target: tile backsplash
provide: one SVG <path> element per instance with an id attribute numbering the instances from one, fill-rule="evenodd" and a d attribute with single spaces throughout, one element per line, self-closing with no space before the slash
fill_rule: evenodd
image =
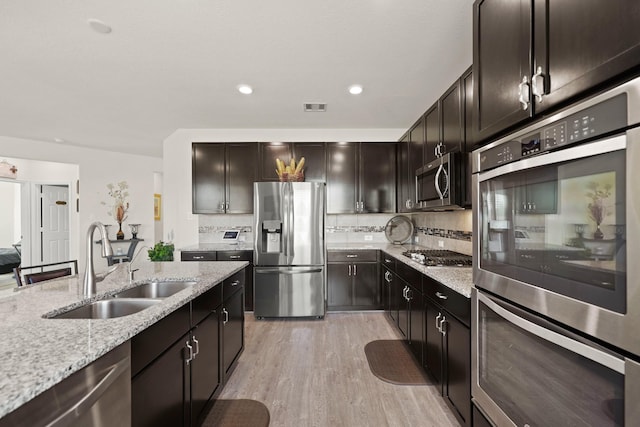
<path id="1" fill-rule="evenodd" d="M 466 254 L 471 255 L 472 251 L 471 235 L 472 226 L 471 209 L 462 211 L 416 213 L 404 215 L 411 218 L 415 226 L 413 243 L 436 248 L 440 247 Z M 388 243 L 384 233 L 387 222 L 397 214 L 355 214 L 351 215 L 327 215 L 325 226 L 327 243 Z M 248 242 L 253 241 L 253 215 L 222 215 L 199 215 L 199 243 L 220 243 L 225 230 L 241 230 L 240 238 Z"/>

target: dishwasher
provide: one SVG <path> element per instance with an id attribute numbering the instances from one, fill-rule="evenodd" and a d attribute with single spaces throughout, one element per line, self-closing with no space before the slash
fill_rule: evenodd
<path id="1" fill-rule="evenodd" d="M 131 426 L 131 379 L 130 342 L 129 340 L 39 395 L 14 411 L 0 419 L 0 427 L 47 426 L 55 427 L 80 426 L 84 427 Z"/>

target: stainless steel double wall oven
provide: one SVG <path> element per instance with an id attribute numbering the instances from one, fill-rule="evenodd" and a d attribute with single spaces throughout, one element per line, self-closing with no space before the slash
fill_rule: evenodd
<path id="1" fill-rule="evenodd" d="M 499 426 L 593 425 L 598 426 L 637 425 L 640 421 L 640 308 L 640 126 L 640 77 L 575 105 L 475 151 L 472 156 L 474 263 L 473 328 L 472 393 L 475 405 Z"/>

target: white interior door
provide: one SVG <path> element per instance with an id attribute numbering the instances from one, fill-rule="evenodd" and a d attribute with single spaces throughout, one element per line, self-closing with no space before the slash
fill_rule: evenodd
<path id="1" fill-rule="evenodd" d="M 65 261 L 69 260 L 69 191 L 68 186 L 46 185 L 40 185 L 41 189 L 39 201 L 40 205 L 39 213 L 41 224 L 40 223 L 41 247 L 41 262 L 45 264 Z"/>

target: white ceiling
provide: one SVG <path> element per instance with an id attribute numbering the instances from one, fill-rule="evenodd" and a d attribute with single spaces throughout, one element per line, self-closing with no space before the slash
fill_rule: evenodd
<path id="1" fill-rule="evenodd" d="M 128 153 L 162 156 L 162 141 L 178 128 L 302 128 L 317 129 L 368 128 L 408 128 L 417 118 L 472 62 L 471 16 L 473 0 L 57 0 L 1 0 L 0 11 L 0 135 L 50 141 L 59 138 L 72 145 L 103 148 Z M 95 18 L 113 27 L 108 36 L 91 30 L 86 20 Z M 326 102 L 327 113 L 303 113 L 303 102 Z M 249 96 L 239 94 L 236 88 L 239 83 L 251 84 L 255 92 Z M 356 83 L 365 86 L 361 96 L 348 95 L 347 86 Z"/>

